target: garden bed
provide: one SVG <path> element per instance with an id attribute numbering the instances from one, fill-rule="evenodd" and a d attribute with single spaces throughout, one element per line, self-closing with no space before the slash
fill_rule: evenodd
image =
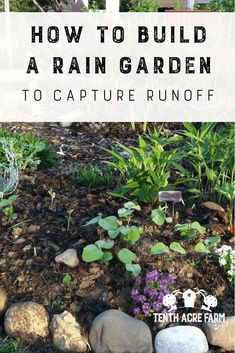
<path id="1" fill-rule="evenodd" d="M 0 285 L 4 286 L 10 298 L 10 305 L 17 302 L 34 301 L 43 305 L 51 317 L 66 310 L 73 314 L 81 325 L 84 335 L 88 337 L 89 330 L 95 317 L 106 309 L 119 309 L 133 316 L 133 304 L 131 293 L 134 283 L 134 278 L 126 274 L 124 267 L 114 258 L 108 266 L 98 262 L 86 263 L 81 260 L 84 247 L 104 237 L 105 231 L 85 224 L 100 213 L 105 217 L 116 214 L 123 205 L 123 199 L 113 197 L 106 192 L 115 188 L 115 178 L 105 186 L 85 186 L 70 177 L 69 165 L 94 164 L 104 167 L 104 161 L 112 159 L 102 148 L 110 149 L 118 141 L 130 146 L 137 145 L 133 134 L 128 124 L 112 124 L 113 134 L 105 125 L 103 133 L 98 129 L 93 130 L 87 125 L 69 128 L 62 128 L 58 125 L 14 124 L 7 126 L 15 131 L 32 132 L 49 140 L 56 150 L 58 165 L 50 168 L 26 169 L 20 172 L 20 179 L 17 189 L 14 193 L 19 195 L 14 204 L 14 210 L 17 214 L 17 219 L 10 222 L 2 214 L 0 241 Z M 144 273 L 155 270 L 176 275 L 176 281 L 174 285 L 175 289 L 200 288 L 216 296 L 218 300 L 216 311 L 224 313 L 228 316 L 233 315 L 233 288 L 219 264 L 215 254 L 208 256 L 193 253 L 194 240 L 183 242 L 189 250 L 186 254 L 170 253 L 155 255 L 150 254 L 151 247 L 157 242 L 162 242 L 168 246 L 173 241 L 180 241 L 180 235 L 174 232 L 175 223 L 199 222 L 206 230 L 205 234 L 197 235 L 198 241 L 203 241 L 210 236 L 222 236 L 220 245 L 231 245 L 231 234 L 227 230 L 222 218 L 214 211 L 206 208 L 201 201 L 195 203 L 194 207 L 186 206 L 181 203 L 175 204 L 175 219 L 161 228 L 151 221 L 151 212 L 153 208 L 150 204 L 141 204 L 141 212 L 135 212 L 135 221 L 144 229 L 139 241 L 133 245 L 132 249 L 135 253 Z M 77 250 L 80 265 L 72 269 L 55 261 L 55 257 L 70 247 Z M 57 352 L 50 340 L 46 339 L 29 347 L 30 352 L 36 353 Z M 155 325 L 152 318 L 145 318 L 154 334 L 160 328 Z M 173 131 L 179 127 L 176 123 L 168 126 L 165 123 L 164 128 Z M 172 208 L 169 204 L 168 216 L 172 216 Z M 65 275 L 71 276 L 68 284 L 64 279 Z M 211 352 L 221 352 L 221 350 L 212 347 Z M 114 247 L 114 253 L 118 251 L 119 244 Z M 183 192 L 183 200 L 189 195 Z"/>

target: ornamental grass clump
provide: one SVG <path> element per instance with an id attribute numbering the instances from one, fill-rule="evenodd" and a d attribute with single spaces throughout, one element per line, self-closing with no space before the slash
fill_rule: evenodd
<path id="1" fill-rule="evenodd" d="M 145 276 L 138 276 L 136 279 L 135 286 L 131 293 L 131 297 L 135 304 L 133 311 L 134 315 L 143 316 L 150 316 L 154 313 L 162 313 L 167 312 L 163 305 L 163 297 L 166 295 L 171 293 L 173 289 L 173 285 L 176 278 L 176 276 L 172 274 L 161 274 L 156 271 L 148 272 Z"/>

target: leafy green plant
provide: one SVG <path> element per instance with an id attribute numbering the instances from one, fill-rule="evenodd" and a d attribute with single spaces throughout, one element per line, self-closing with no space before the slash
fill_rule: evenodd
<path id="1" fill-rule="evenodd" d="M 140 206 L 133 202 L 126 202 L 123 207 L 118 210 L 118 217 L 114 216 L 110 216 L 103 218 L 101 213 L 96 217 L 90 220 L 86 225 L 96 225 L 106 231 L 109 238 L 108 240 L 99 240 L 92 244 L 87 245 L 83 250 L 82 255 L 83 261 L 88 262 L 98 261 L 107 265 L 112 260 L 113 256 L 112 252 L 110 251 L 115 245 L 114 239 L 119 238 L 120 240 L 133 245 L 138 241 L 143 231 L 142 228 L 131 224 L 132 219 L 134 211 L 140 211 Z M 118 257 L 125 265 L 126 271 L 131 274 L 135 276 L 140 272 L 140 267 L 138 264 L 134 263 L 136 259 L 136 255 L 128 249 L 124 248 L 118 251 Z"/>
<path id="2" fill-rule="evenodd" d="M 186 250 L 183 248 L 179 242 L 172 242 L 169 247 L 163 243 L 161 242 L 157 242 L 151 249 L 151 254 L 154 255 L 158 255 L 167 253 L 171 250 L 175 252 L 181 253 L 182 254 L 186 254 Z"/>
<path id="3" fill-rule="evenodd" d="M 234 0 L 211 0 L 209 4 L 208 5 L 208 9 L 213 12 L 234 12 L 235 8 Z"/>
<path id="4" fill-rule="evenodd" d="M 141 268 L 139 264 L 134 263 L 132 262 L 136 262 L 137 258 L 135 253 L 126 248 L 122 248 L 118 253 L 118 257 L 121 262 L 125 264 L 126 271 L 130 273 L 135 276 L 135 277 L 139 275 L 141 271 Z"/>
<path id="5" fill-rule="evenodd" d="M 130 11 L 133 12 L 153 12 L 157 11 L 158 7 L 159 7 L 159 3 L 157 1 L 153 0 L 131 0 L 130 5 Z"/>
<path id="6" fill-rule="evenodd" d="M 112 249 L 114 245 L 114 241 L 108 241 L 100 240 L 95 242 L 95 244 L 91 244 L 86 246 L 83 250 L 82 257 L 83 261 L 88 262 L 100 261 L 101 262 L 107 265 L 112 260 L 113 256 L 111 252 L 109 251 L 103 251 Z"/>
<path id="7" fill-rule="evenodd" d="M 171 242 L 169 246 L 168 246 L 161 242 L 158 242 L 152 246 L 151 250 L 151 254 L 154 255 L 158 255 L 165 254 L 170 252 L 170 250 L 179 253 L 183 255 L 187 254 L 188 250 L 183 247 L 179 242 Z M 207 255 L 211 253 L 211 249 L 217 245 L 220 241 L 220 236 L 215 236 L 217 237 L 212 237 L 208 238 L 203 242 L 201 241 L 196 244 L 194 248 L 195 253 L 207 254 Z"/>
<path id="8" fill-rule="evenodd" d="M 19 195 L 12 195 L 8 198 L 0 199 L 0 210 L 2 210 L 2 211 L 8 219 L 9 221 L 13 221 L 17 219 L 17 213 L 14 212 L 13 203 L 17 200 L 18 196 Z"/>
<path id="9" fill-rule="evenodd" d="M 71 285 L 73 280 L 71 276 L 69 274 L 65 274 L 62 281 L 63 284 L 70 289 L 71 289 Z"/>
<path id="10" fill-rule="evenodd" d="M 220 237 L 218 236 L 214 236 L 216 237 L 211 237 L 207 238 L 203 243 L 202 241 L 196 244 L 194 248 L 195 252 L 200 253 L 210 254 L 211 251 L 210 250 L 220 242 Z"/>
<path id="11" fill-rule="evenodd" d="M 181 185 L 185 189 L 196 197 L 202 199 L 208 199 L 219 203 L 228 201 L 230 206 L 234 199 L 235 168 L 234 165 L 234 128 L 233 124 L 228 123 L 222 128 L 217 131 L 215 129 L 216 123 L 204 123 L 198 128 L 192 123 L 184 123 L 184 130 L 181 131 L 183 149 L 181 154 L 182 158 L 189 167 L 185 168 L 182 164 L 174 164 L 182 176 L 176 180 L 175 185 Z"/>
<path id="12" fill-rule="evenodd" d="M 74 180 L 78 182 L 82 185 L 90 187 L 107 186 L 111 186 L 114 182 L 115 178 L 114 174 L 111 169 L 106 167 L 103 170 L 99 168 L 99 166 L 91 164 L 82 164 L 78 167 L 70 166 L 69 170 L 70 174 L 70 177 Z"/>
<path id="13" fill-rule="evenodd" d="M 32 168 L 41 167 L 52 167 L 57 165 L 56 157 L 56 153 L 49 145 L 48 141 L 38 138 L 36 135 L 19 133 L 19 132 L 14 133 L 4 127 L 0 127 L 0 140 L 2 141 L 6 140 L 11 147 L 11 151 L 14 155 L 17 162 L 17 165 L 20 170 L 24 170 L 28 167 Z M 0 144 L 0 163 L 6 163 L 7 161 L 4 146 Z"/>
<path id="14" fill-rule="evenodd" d="M 151 218 L 154 223 L 159 226 L 162 226 L 165 222 L 170 223 L 172 223 L 172 217 L 167 217 L 165 213 L 166 207 L 163 207 L 159 206 L 159 208 L 154 210 L 152 210 L 151 214 Z"/>
<path id="15" fill-rule="evenodd" d="M 182 236 L 186 239 L 192 239 L 197 233 L 202 234 L 203 234 L 206 232 L 206 228 L 201 226 L 199 222 L 194 222 L 192 223 L 180 224 L 176 224 L 175 226 L 175 230 L 179 232 L 181 236 Z"/>
<path id="16" fill-rule="evenodd" d="M 120 173 L 124 181 L 120 188 L 109 194 L 119 197 L 134 197 L 139 201 L 147 203 L 149 202 L 153 203 L 157 200 L 159 191 L 163 190 L 167 187 L 170 174 L 169 169 L 172 166 L 177 154 L 177 149 L 167 150 L 164 149 L 165 144 L 165 140 L 162 140 L 159 135 L 155 134 L 150 140 L 149 137 L 144 138 L 140 136 L 138 140 L 140 146 L 129 148 L 122 144 L 116 144 L 123 151 L 121 152 L 114 148 L 111 150 L 105 150 L 113 157 L 113 161 L 107 161 L 106 163 L 110 165 Z"/>

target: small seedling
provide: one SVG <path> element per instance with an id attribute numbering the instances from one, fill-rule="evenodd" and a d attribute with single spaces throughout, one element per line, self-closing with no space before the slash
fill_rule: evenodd
<path id="1" fill-rule="evenodd" d="M 69 207 L 68 211 L 67 212 L 67 231 L 69 231 L 72 220 L 72 215 L 74 211 L 75 210 Z"/>
<path id="2" fill-rule="evenodd" d="M 65 274 L 65 276 L 63 278 L 62 283 L 71 290 L 72 278 L 69 274 Z"/>
<path id="3" fill-rule="evenodd" d="M 48 192 L 48 193 L 51 198 L 51 203 L 52 205 L 56 196 L 56 194 L 52 189 L 52 187 Z"/>
<path id="4" fill-rule="evenodd" d="M 13 203 L 17 200 L 18 196 L 19 195 L 13 195 L 6 199 L 2 199 L 0 202 L 0 208 L 5 215 L 7 216 L 8 220 L 13 221 L 17 219 L 17 213 L 14 212 Z"/>
<path id="5" fill-rule="evenodd" d="M 181 236 L 186 237 L 184 238 L 190 240 L 198 233 L 203 235 L 206 231 L 206 228 L 202 226 L 201 226 L 199 222 L 195 222 L 191 223 L 181 224 L 176 224 L 175 226 L 175 230 L 179 232 Z"/>
<path id="6" fill-rule="evenodd" d="M 158 209 L 152 210 L 151 215 L 152 220 L 156 225 L 161 226 L 166 222 L 168 223 L 172 223 L 172 217 L 166 217 L 165 212 L 167 208 L 166 206 L 162 207 L 160 206 Z"/>

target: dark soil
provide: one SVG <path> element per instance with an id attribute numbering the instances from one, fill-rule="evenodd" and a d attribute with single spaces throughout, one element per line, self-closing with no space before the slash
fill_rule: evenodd
<path id="1" fill-rule="evenodd" d="M 19 217 L 11 225 L 2 218 L 0 234 L 0 282 L 9 293 L 10 303 L 32 300 L 44 305 L 51 315 L 67 310 L 74 314 L 81 325 L 85 335 L 88 335 L 91 324 L 96 315 L 109 308 L 118 308 L 132 315 L 133 304 L 130 298 L 130 292 L 133 286 L 133 279 L 125 276 L 123 267 L 113 260 L 108 267 L 96 263 L 86 264 L 81 261 L 79 266 L 75 270 L 54 262 L 55 256 L 69 248 L 75 248 L 80 258 L 84 246 L 103 236 L 102 232 L 98 232 L 94 226 L 84 227 L 86 222 L 100 213 L 106 216 L 115 214 L 123 202 L 108 195 L 105 188 L 90 189 L 79 185 L 70 179 L 67 166 L 72 163 L 78 165 L 85 162 L 102 164 L 107 155 L 103 149 L 112 146 L 118 135 L 119 141 L 132 144 L 133 133 L 128 133 L 129 128 L 126 124 L 112 125 L 112 131 L 95 133 L 86 126 L 69 129 L 61 128 L 56 124 L 45 125 L 27 124 L 11 125 L 11 129 L 37 133 L 42 137 L 47 137 L 58 153 L 59 166 L 51 169 L 27 170 L 21 173 L 19 185 L 17 191 L 19 197 L 14 207 Z M 200 288 L 217 297 L 219 303 L 216 312 L 223 312 L 227 315 L 233 315 L 233 289 L 222 272 L 214 258 L 196 257 L 191 254 L 168 256 L 149 256 L 149 249 L 157 240 L 169 243 L 176 238 L 172 224 L 162 230 L 149 222 L 151 210 L 149 206 L 143 206 L 137 220 L 144 228 L 144 234 L 135 249 L 144 272 L 155 269 L 160 271 L 174 273 L 177 277 L 175 288 L 183 289 L 192 288 Z M 183 223 L 189 220 L 197 220 L 208 229 L 206 236 L 214 234 L 222 235 L 222 243 L 229 243 L 230 237 L 226 232 L 222 220 L 218 219 L 215 213 L 204 208 L 200 204 L 193 209 L 180 205 L 176 210 L 179 215 L 175 222 Z M 30 352 L 39 353 L 56 352 L 50 340 L 30 346 Z M 67 272 L 73 279 L 70 287 L 66 287 L 61 281 Z M 67 215 L 70 208 L 74 209 L 69 229 L 67 229 Z M 51 188 L 56 194 L 53 204 L 48 192 Z M 147 320 L 153 332 L 157 330 L 152 320 Z M 223 352 L 215 349 L 210 352 Z"/>

